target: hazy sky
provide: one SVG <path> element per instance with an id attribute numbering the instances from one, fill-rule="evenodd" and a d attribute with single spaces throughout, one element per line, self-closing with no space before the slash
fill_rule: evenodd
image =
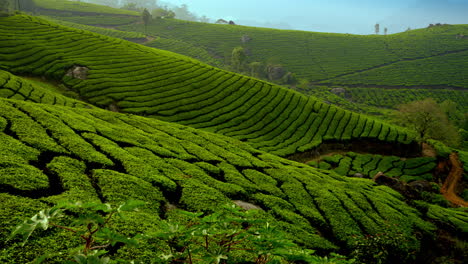
<path id="1" fill-rule="evenodd" d="M 190 10 L 200 16 L 205 15 L 212 19 L 223 18 L 229 20 L 233 20 L 239 24 L 257 26 L 264 26 L 312 31 L 346 33 L 363 34 L 369 34 L 373 33 L 375 23 L 381 23 L 381 28 L 388 27 L 390 33 L 401 32 L 410 27 L 414 29 L 424 27 L 431 23 L 468 24 L 468 0 L 319 0 L 290 0 L 286 1 L 274 0 L 160 0 L 162 1 L 178 5 L 186 3 Z"/>

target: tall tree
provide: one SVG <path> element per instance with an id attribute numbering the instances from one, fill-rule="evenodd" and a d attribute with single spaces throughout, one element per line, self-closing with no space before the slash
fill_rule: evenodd
<path id="1" fill-rule="evenodd" d="M 459 137 L 456 127 L 451 123 L 441 107 L 436 101 L 430 98 L 424 100 L 412 102 L 398 106 L 398 111 L 396 114 L 396 122 L 417 132 L 420 140 L 434 139 L 442 141 L 451 146 L 457 146 L 459 143 Z"/>
<path id="2" fill-rule="evenodd" d="M 379 34 L 380 30 L 380 26 L 377 22 L 375 25 L 375 34 Z"/>
<path id="3" fill-rule="evenodd" d="M 231 63 L 233 67 L 236 71 L 240 71 L 242 70 L 246 59 L 246 55 L 245 51 L 243 47 L 237 47 L 233 49 L 231 59 Z"/>
<path id="4" fill-rule="evenodd" d="M 149 22 L 151 19 L 151 15 L 147 9 L 145 8 L 142 13 L 142 17 L 145 28 L 145 34 L 147 31 L 147 26 Z"/>
<path id="5" fill-rule="evenodd" d="M 10 0 L 0 0 L 0 14 L 8 14 L 10 12 L 10 8 L 11 2 Z"/>

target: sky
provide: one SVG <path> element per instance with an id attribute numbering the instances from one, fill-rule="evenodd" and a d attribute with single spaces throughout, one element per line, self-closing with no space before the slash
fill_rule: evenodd
<path id="1" fill-rule="evenodd" d="M 190 11 L 200 16 L 205 15 L 213 20 L 221 18 L 234 21 L 238 24 L 244 25 L 323 32 L 362 34 L 374 34 L 374 25 L 379 22 L 381 29 L 388 27 L 389 34 L 404 31 L 409 27 L 413 29 L 425 27 L 432 23 L 463 24 L 468 24 L 468 0 L 319 0 L 232 0 L 162 0 L 158 2 L 170 3 L 176 5 L 187 4 Z"/>

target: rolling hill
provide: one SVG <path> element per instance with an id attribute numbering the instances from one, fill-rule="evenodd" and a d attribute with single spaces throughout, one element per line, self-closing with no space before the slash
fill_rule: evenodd
<path id="1" fill-rule="evenodd" d="M 0 42 L 0 67 L 14 73 L 41 76 L 60 81 L 91 103 L 101 107 L 109 107 L 123 112 L 149 116 L 163 120 L 182 124 L 229 136 L 250 143 L 253 147 L 283 156 L 311 150 L 326 141 L 349 141 L 356 138 L 385 142 L 398 145 L 414 143 L 414 137 L 411 133 L 365 116 L 346 111 L 315 99 L 267 82 L 218 69 L 187 57 L 88 32 L 60 26 L 42 19 L 26 16 L 13 16 L 0 19 L 0 31 L 4 37 Z M 89 69 L 86 77 L 76 78 L 69 74 L 77 65 Z M 414 149 L 416 145 L 409 145 L 409 149 Z"/>
<path id="2" fill-rule="evenodd" d="M 379 233 L 395 233 L 412 242 L 408 247 L 417 251 L 420 245 L 414 234 L 428 234 L 434 228 L 430 223 L 423 221 L 420 213 L 406 204 L 401 195 L 387 187 L 377 186 L 371 181 L 344 177 L 274 156 L 233 139 L 154 119 L 110 112 L 105 110 L 78 108 L 33 103 L 9 99 L 0 99 L 1 184 L 1 241 L 5 241 L 10 229 L 24 214 L 39 210 L 47 204 L 66 199 L 106 202 L 116 204 L 130 198 L 143 200 L 149 203 L 146 209 L 134 216 L 126 228 L 140 233 L 157 227 L 157 223 L 164 216 L 163 205 L 169 202 L 181 209 L 192 211 L 211 211 L 233 200 L 243 200 L 259 205 L 278 221 L 279 225 L 300 243 L 305 246 L 326 252 L 340 247 L 351 249 L 355 240 L 366 235 L 375 235 Z M 15 241 L 3 242 L 3 250 L 0 259 L 3 263 L 23 263 L 31 260 L 44 250 L 41 245 L 47 244 L 50 250 L 57 250 L 65 246 L 73 246 L 73 242 L 58 245 L 59 240 L 66 239 L 66 233 L 56 232 L 47 236 L 34 236 L 24 249 Z"/>
<path id="3" fill-rule="evenodd" d="M 453 167 L 445 157 L 453 150 L 440 145 L 435 157 L 420 157 L 420 147 L 413 133 L 365 115 L 354 113 L 272 83 L 224 70 L 189 57 L 111 37 L 142 36 L 129 26 L 127 33 L 49 20 L 22 14 L 0 18 L 0 189 L 0 263 L 27 263 L 42 254 L 79 246 L 68 233 L 50 230 L 33 236 L 23 248 L 19 239 L 6 241 L 11 229 L 29 215 L 64 200 L 118 204 L 131 198 L 148 202 L 140 212 L 132 213 L 127 221 L 114 223 L 118 230 L 129 236 L 158 229 L 174 208 L 187 211 L 209 213 L 238 200 L 260 206 L 264 220 L 271 221 L 302 247 L 316 250 L 322 256 L 334 251 L 350 256 L 358 249 L 373 253 L 376 248 L 388 255 L 387 262 L 425 263 L 441 256 L 463 259 L 465 255 L 468 214 L 465 208 L 453 208 L 435 193 L 441 188 L 435 183 L 416 200 L 368 179 L 347 177 L 362 171 L 369 178 L 379 171 L 408 180 L 435 179 L 442 181 Z M 348 53 L 347 47 L 356 45 L 360 51 L 349 57 L 349 66 L 339 63 L 338 56 L 328 58 L 330 73 L 310 71 L 317 82 L 332 86 L 332 80 L 339 80 L 387 67 L 419 61 L 418 56 L 433 58 L 458 54 L 454 52 L 441 55 L 450 48 L 463 48 L 445 38 L 438 44 L 419 51 L 410 45 L 409 51 L 401 51 L 401 39 L 394 40 L 392 53 L 381 47 L 384 36 L 369 36 L 365 42 L 359 36 L 351 36 L 346 41 L 338 34 L 319 34 L 317 48 L 328 40 L 334 44 L 321 48 L 332 57 L 332 50 Z M 150 46 L 164 45 L 182 50 L 188 49 L 201 60 L 209 60 L 211 52 L 194 42 L 161 34 Z M 128 258 L 150 264 L 161 252 L 154 243 L 137 248 L 118 248 L 111 252 L 113 258 Z M 463 102 L 465 87 L 453 87 L 457 90 L 426 89 Z M 327 150 L 345 151 L 305 164 L 286 159 L 304 160 Z M 453 82 L 462 82 L 457 61 L 458 68 L 439 69 L 443 72 L 455 70 Z M 238 26 L 207 25 L 237 34 Z M 364 60 L 362 54 L 369 47 L 378 56 Z M 164 20 L 150 30 L 170 25 L 165 23 L 182 23 L 176 20 Z M 459 155 L 465 169 L 468 164 L 468 154 L 460 151 Z M 303 34 L 306 40 L 310 33 L 285 31 L 280 34 Z M 427 32 L 420 35 L 419 45 L 428 36 Z M 439 37 L 441 28 L 430 29 Z M 115 19 L 113 11 L 104 17 Z M 254 29 L 267 33 L 275 30 Z"/>

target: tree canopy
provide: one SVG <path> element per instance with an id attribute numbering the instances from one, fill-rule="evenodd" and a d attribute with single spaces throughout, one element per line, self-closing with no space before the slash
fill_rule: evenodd
<path id="1" fill-rule="evenodd" d="M 456 128 L 450 120 L 447 115 L 439 104 L 433 98 L 429 98 L 420 101 L 416 101 L 398 106 L 398 111 L 395 116 L 396 122 L 403 126 L 413 129 L 418 133 L 420 140 L 424 141 L 428 139 L 434 139 L 442 141 L 452 146 L 458 146 L 460 139 Z"/>

